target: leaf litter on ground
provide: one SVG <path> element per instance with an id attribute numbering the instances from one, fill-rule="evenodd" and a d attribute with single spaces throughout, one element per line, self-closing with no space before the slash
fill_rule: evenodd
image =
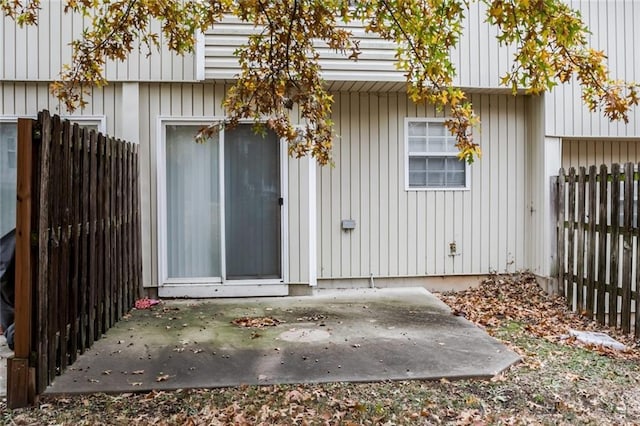
<path id="1" fill-rule="evenodd" d="M 466 291 L 439 295 L 451 308 L 453 314 L 464 316 L 520 353 L 525 361 L 487 381 L 468 380 L 412 381 L 369 383 L 340 383 L 255 386 L 202 390 L 157 391 L 116 395 L 99 394 L 63 397 L 42 397 L 37 407 L 31 409 L 7 410 L 5 402 L 0 403 L 0 424 L 21 425 L 57 424 L 62 425 L 290 425 L 320 424 L 324 425 L 435 424 L 470 425 L 503 424 L 584 424 L 601 425 L 640 424 L 640 369 L 638 359 L 638 342 L 616 330 L 605 329 L 570 311 L 562 298 L 548 296 L 537 285 L 533 275 L 521 274 L 490 276 L 477 287 Z M 583 347 L 573 340 L 564 338 L 570 328 L 606 332 L 629 347 L 627 352 L 609 351 L 595 347 Z M 260 328 L 264 321 L 248 318 L 237 325 Z"/>

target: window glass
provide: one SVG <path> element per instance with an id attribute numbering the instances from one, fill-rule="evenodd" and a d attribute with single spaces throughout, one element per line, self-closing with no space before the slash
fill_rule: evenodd
<path id="1" fill-rule="evenodd" d="M 15 122 L 0 122 L 0 236 L 5 234 L 15 227 L 16 221 L 16 195 L 17 173 L 17 126 Z"/>
<path id="2" fill-rule="evenodd" d="M 458 150 L 455 145 L 455 138 L 441 121 L 433 121 L 417 120 L 407 122 L 408 182 L 408 187 L 418 189 L 445 189 L 449 188 L 454 189 L 466 188 L 467 176 L 467 167 L 464 161 L 460 161 L 457 156 Z"/>

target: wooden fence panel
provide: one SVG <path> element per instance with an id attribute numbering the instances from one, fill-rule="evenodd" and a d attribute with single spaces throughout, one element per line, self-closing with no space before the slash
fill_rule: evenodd
<path id="1" fill-rule="evenodd" d="M 587 175 L 585 168 L 581 168 L 577 174 L 574 168 L 570 168 L 567 175 L 561 168 L 558 178 L 558 194 L 555 199 L 558 215 L 558 280 L 561 288 L 566 288 L 567 303 L 575 310 L 602 324 L 620 328 L 625 332 L 640 336 L 640 222 L 637 202 L 640 197 L 639 176 L 635 165 L 628 162 L 621 171 L 620 165 L 612 164 L 610 174 L 606 165 L 600 165 L 599 174 L 596 166 L 591 166 Z M 565 260 L 565 246 L 567 251 Z"/>
<path id="2" fill-rule="evenodd" d="M 8 373 L 8 404 L 13 409 L 34 402 L 36 394 L 40 393 L 69 365 L 131 308 L 140 290 L 141 259 L 140 251 L 137 150 L 129 144 L 79 127 L 43 111 L 38 116 L 38 121 L 27 120 L 30 127 L 20 144 L 19 181 L 21 185 L 28 184 L 28 189 L 18 188 L 25 198 L 18 213 L 29 216 L 29 226 L 20 218 L 20 230 L 37 236 L 30 250 L 24 250 L 30 239 L 21 237 L 18 265 L 23 269 L 17 275 L 16 336 L 31 336 L 26 340 L 22 337 L 16 340 L 16 354 L 21 355 L 10 367 Z"/>

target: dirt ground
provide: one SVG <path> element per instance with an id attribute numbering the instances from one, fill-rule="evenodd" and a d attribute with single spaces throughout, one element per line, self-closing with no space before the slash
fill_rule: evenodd
<path id="1" fill-rule="evenodd" d="M 462 292 L 439 295 L 452 309 L 452 314 L 465 316 L 511 347 L 523 357 L 523 362 L 489 381 L 424 382 L 420 381 L 368 383 L 362 384 L 336 383 L 317 385 L 249 386 L 237 388 L 109 395 L 100 394 L 72 397 L 44 398 L 32 409 L 8 410 L 4 401 L 0 405 L 0 424 L 17 425 L 85 425 L 116 424 L 121 425 L 312 424 L 442 424 L 471 425 L 500 424 L 584 424 L 602 425 L 640 424 L 640 351 L 638 342 L 613 330 L 602 329 L 565 309 L 563 299 L 546 297 L 529 274 L 497 275 L 489 278 L 478 288 Z M 629 350 L 615 351 L 600 347 L 586 347 L 567 337 L 569 328 L 604 331 L 626 344 Z"/>

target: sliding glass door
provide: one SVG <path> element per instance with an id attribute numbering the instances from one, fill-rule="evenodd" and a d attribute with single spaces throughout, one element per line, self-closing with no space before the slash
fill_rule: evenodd
<path id="1" fill-rule="evenodd" d="M 165 258 L 167 279 L 171 282 L 195 282 L 212 283 L 277 279 L 282 278 L 281 210 L 282 206 L 279 140 L 273 133 L 256 134 L 251 125 L 242 124 L 231 130 L 224 131 L 204 144 L 195 143 L 194 136 L 202 125 L 198 124 L 165 125 L 165 157 L 166 217 Z"/>

